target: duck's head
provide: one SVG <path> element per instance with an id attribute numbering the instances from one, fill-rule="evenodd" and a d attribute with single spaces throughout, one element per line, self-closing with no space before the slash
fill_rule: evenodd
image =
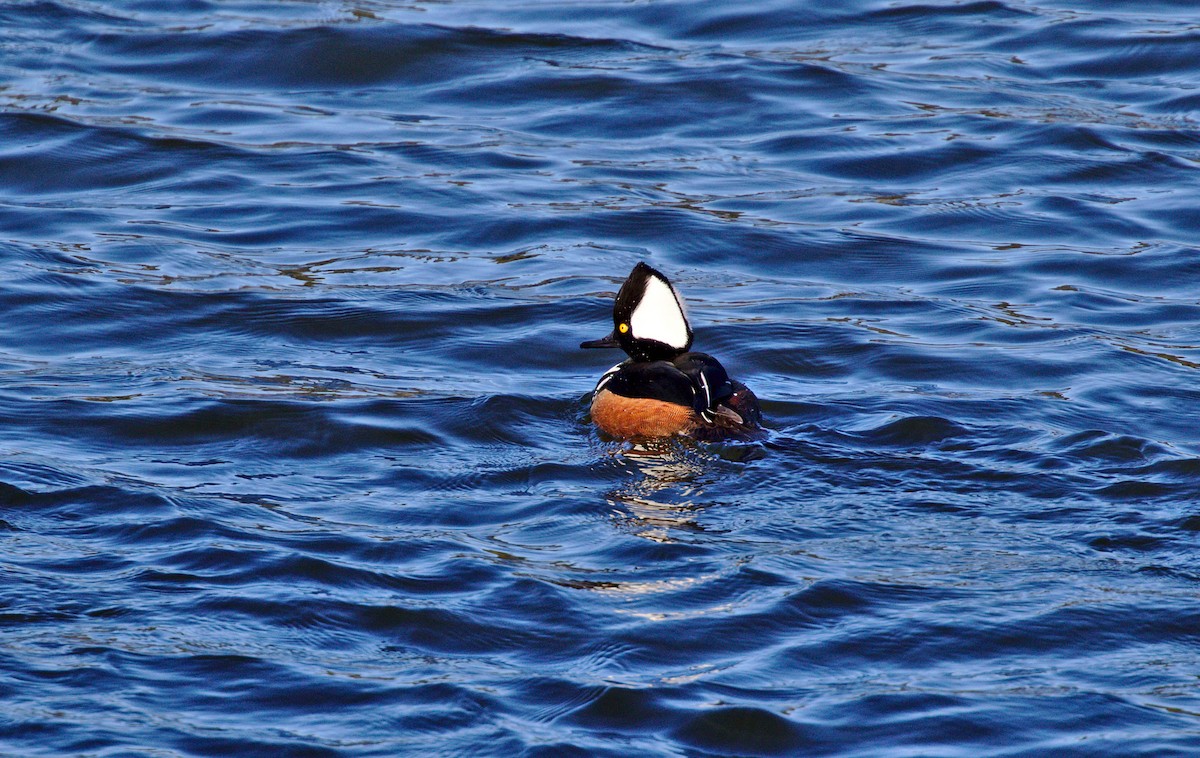
<path id="1" fill-rule="evenodd" d="M 680 297 L 667 278 L 661 273 L 643 262 L 638 262 L 617 294 L 613 310 L 614 330 L 604 338 L 583 342 L 581 348 L 598 348 L 619 347 L 636 361 L 671 360 L 689 350 L 693 340 L 693 333 L 688 323 Z"/>

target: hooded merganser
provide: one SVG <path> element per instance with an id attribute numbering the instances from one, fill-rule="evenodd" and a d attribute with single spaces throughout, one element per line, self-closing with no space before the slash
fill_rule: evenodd
<path id="1" fill-rule="evenodd" d="M 613 309 L 614 331 L 604 338 L 580 343 L 582 348 L 620 347 L 630 358 L 606 371 L 596 386 L 591 403 L 591 419 L 606 434 L 620 438 L 646 438 L 687 435 L 702 439 L 752 436 L 759 428 L 761 415 L 757 398 L 744 384 L 730 379 L 720 361 L 705 353 L 689 352 L 694 337 L 678 294 L 664 274 L 639 261 L 619 291 Z"/>

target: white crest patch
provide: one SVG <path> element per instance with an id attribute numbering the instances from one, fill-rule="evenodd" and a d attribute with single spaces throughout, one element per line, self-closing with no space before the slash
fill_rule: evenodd
<path id="1" fill-rule="evenodd" d="M 651 339 L 681 350 L 688 345 L 688 331 L 686 317 L 681 304 L 672 288 L 658 277 L 648 277 L 642 298 L 633 310 L 630 320 L 630 324 L 632 336 L 639 339 Z"/>

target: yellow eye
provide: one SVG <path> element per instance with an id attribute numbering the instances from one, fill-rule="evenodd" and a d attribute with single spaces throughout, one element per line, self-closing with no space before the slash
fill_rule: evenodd
<path id="1" fill-rule="evenodd" d="M 629 325 L 626 323 L 621 323 L 618 327 L 619 331 L 623 334 L 627 333 L 629 330 Z"/>

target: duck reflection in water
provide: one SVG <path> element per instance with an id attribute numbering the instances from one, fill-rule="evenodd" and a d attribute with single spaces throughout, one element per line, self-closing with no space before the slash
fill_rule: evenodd
<path id="1" fill-rule="evenodd" d="M 636 444 L 618 453 L 632 468 L 630 481 L 607 494 L 607 499 L 619 508 L 617 517 L 624 527 L 636 535 L 664 543 L 677 541 L 673 533 L 707 531 L 695 518 L 696 514 L 712 503 L 705 503 L 702 477 L 708 469 L 697 450 L 686 450 L 683 444 L 662 441 L 651 445 Z"/>

